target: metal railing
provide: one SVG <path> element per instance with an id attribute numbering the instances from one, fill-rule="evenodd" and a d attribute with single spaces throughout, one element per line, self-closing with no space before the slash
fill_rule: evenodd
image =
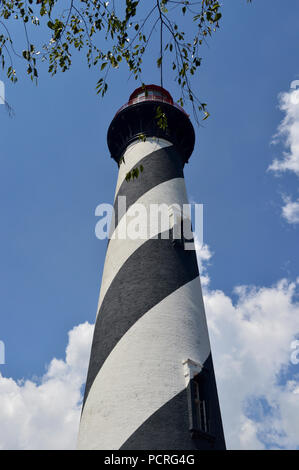
<path id="1" fill-rule="evenodd" d="M 119 114 L 122 110 L 134 104 L 147 101 L 154 101 L 158 102 L 167 103 L 175 107 L 185 114 L 185 115 L 189 117 L 189 116 L 183 108 L 176 103 L 172 102 L 174 101 L 166 97 L 155 95 L 149 95 L 147 96 L 139 96 L 130 100 L 126 103 L 120 108 L 118 110 L 115 115 Z"/>

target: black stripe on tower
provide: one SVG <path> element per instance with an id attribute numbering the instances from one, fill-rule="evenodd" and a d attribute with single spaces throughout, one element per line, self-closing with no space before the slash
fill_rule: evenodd
<path id="1" fill-rule="evenodd" d="M 130 206 L 134 204 L 142 195 L 156 186 L 169 180 L 175 178 L 184 178 L 181 158 L 174 146 L 169 146 L 155 151 L 147 155 L 138 162 L 137 167 L 143 166 L 143 172 L 140 173 L 137 179 L 128 181 L 124 180 L 120 187 L 116 197 L 114 205 L 115 221 L 115 229 L 120 220 L 118 212 L 118 196 L 126 196 L 126 209 L 128 210 Z"/>
<path id="2" fill-rule="evenodd" d="M 219 420 L 220 410 L 211 353 L 204 364 L 203 372 L 199 373 L 205 375 L 202 381 L 203 387 L 203 397 L 210 408 L 209 412 L 210 416 L 210 424 L 209 433 L 194 429 L 192 414 L 196 412 L 194 403 L 188 408 L 188 401 L 190 405 L 189 391 L 193 384 L 193 379 L 187 389 L 182 390 L 179 394 L 166 403 L 145 421 L 127 440 L 122 446 L 120 450 L 174 450 L 178 449 L 185 450 L 224 450 L 226 448 L 221 418 Z"/>
<path id="3" fill-rule="evenodd" d="M 195 251 L 174 248 L 170 239 L 150 239 L 134 252 L 123 265 L 111 283 L 101 305 L 96 321 L 84 398 L 85 403 L 91 386 L 104 362 L 117 343 L 132 325 L 148 311 L 165 298 L 176 290 L 199 276 L 197 261 Z"/>

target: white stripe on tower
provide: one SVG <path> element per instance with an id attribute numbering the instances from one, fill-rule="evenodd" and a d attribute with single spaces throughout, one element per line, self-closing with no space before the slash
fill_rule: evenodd
<path id="1" fill-rule="evenodd" d="M 201 297 L 199 277 L 195 279 L 172 293 L 143 315 L 127 332 L 116 345 L 104 363 L 94 381 L 85 404 L 80 427 L 80 447 L 88 449 L 119 449 L 132 434 L 152 415 L 160 408 L 186 388 L 182 366 L 182 359 L 190 356 L 203 365 L 210 353 L 210 347 L 208 339 L 203 305 Z"/>
<path id="2" fill-rule="evenodd" d="M 131 105 L 115 116 L 108 133 L 109 148 L 117 161 L 124 155 L 124 161 L 120 166 L 114 205 L 117 217 L 114 235 L 108 244 L 88 373 L 78 441 L 78 449 L 190 449 L 221 448 L 225 447 L 207 327 L 195 252 L 174 245 L 169 237 L 170 219 L 166 227 L 147 217 L 153 204 L 170 206 L 176 204 L 181 207 L 188 203 L 183 172 L 183 167 L 194 145 L 185 140 L 193 138 L 193 129 L 188 118 L 180 110 L 169 105 L 167 112 L 170 130 L 178 126 L 178 118 L 182 120 L 180 130 L 174 135 L 168 132 L 163 138 L 150 138 L 157 132 L 150 127 L 145 129 L 156 106 L 152 101 Z M 192 436 L 189 431 L 190 413 L 183 363 L 188 358 L 200 364 L 206 372 L 204 392 L 209 398 L 214 415 L 211 429 L 217 436 Z M 142 204 L 147 218 L 139 220 L 151 231 L 142 239 L 119 238 L 119 234 L 124 234 L 135 215 L 134 210 Z M 126 181 L 126 173 L 141 164 L 144 170 L 136 180 Z M 126 214 L 118 214 L 118 203 L 121 196 L 126 196 Z M 147 129 L 148 136 L 145 142 L 132 138 Z M 144 122 L 138 112 L 144 112 L 146 117 Z M 186 151 L 178 152 L 181 142 Z M 180 145 L 175 140 L 181 131 Z M 116 137 L 122 142 L 118 147 Z"/>

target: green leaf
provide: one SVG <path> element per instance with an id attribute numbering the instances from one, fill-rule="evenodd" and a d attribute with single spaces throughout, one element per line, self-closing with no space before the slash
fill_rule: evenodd
<path id="1" fill-rule="evenodd" d="M 22 55 L 26 60 L 30 60 L 30 52 L 28 50 L 24 50 L 23 52 L 22 50 Z"/>

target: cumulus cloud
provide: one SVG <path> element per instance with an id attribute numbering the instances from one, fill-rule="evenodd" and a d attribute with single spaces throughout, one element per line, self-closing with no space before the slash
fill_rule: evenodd
<path id="1" fill-rule="evenodd" d="M 282 215 L 288 223 L 292 224 L 296 224 L 299 223 L 299 199 L 296 200 L 298 201 L 294 201 L 289 197 L 283 197 L 285 205 L 282 208 Z"/>
<path id="2" fill-rule="evenodd" d="M 230 449 L 247 449 L 280 448 L 293 449 L 299 447 L 299 380 L 294 373 L 288 372 L 291 368 L 291 344 L 299 330 L 299 303 L 295 300 L 298 293 L 299 279 L 292 283 L 285 279 L 270 287 L 253 287 L 241 286 L 234 290 L 234 301 L 222 291 L 213 291 L 205 289 L 205 303 L 213 353 L 227 444 Z M 281 381 L 282 371 L 286 373 Z"/>
<path id="3" fill-rule="evenodd" d="M 93 326 L 86 322 L 73 328 L 70 332 L 64 360 L 53 358 L 45 374 L 38 380 L 25 380 L 16 381 L 11 378 L 5 378 L 0 373 L 0 449 L 12 449 L 16 450 L 23 449 L 71 449 L 75 448 L 81 409 L 82 397 L 82 386 L 86 379 L 86 374 L 92 336 Z"/>
<path id="4" fill-rule="evenodd" d="M 273 171 L 277 176 L 285 172 L 291 172 L 298 176 L 299 176 L 299 90 L 293 88 L 299 85 L 299 81 L 294 81 L 290 90 L 290 91 L 279 94 L 279 108 L 284 113 L 284 117 L 280 124 L 276 133 L 272 141 L 273 144 L 281 143 L 285 149 L 280 159 L 275 159 L 269 167 L 268 170 Z M 299 200 L 295 201 L 288 197 L 283 196 L 282 217 L 290 224 L 295 224 L 299 223 Z"/>
<path id="5" fill-rule="evenodd" d="M 285 150 L 281 159 L 275 159 L 270 166 L 269 169 L 277 173 L 288 171 L 294 172 L 299 177 L 299 90 L 291 90 L 288 92 L 284 92 L 279 95 L 279 108 L 285 115 L 278 128 L 276 135 L 274 136 L 273 143 L 283 142 Z"/>
<path id="6" fill-rule="evenodd" d="M 209 246 L 200 242 L 199 238 L 195 233 L 194 238 L 194 242 L 197 258 L 201 281 L 202 286 L 206 286 L 209 284 L 210 280 L 208 273 L 208 267 L 211 257 L 212 259 L 213 254 L 210 250 Z"/>

